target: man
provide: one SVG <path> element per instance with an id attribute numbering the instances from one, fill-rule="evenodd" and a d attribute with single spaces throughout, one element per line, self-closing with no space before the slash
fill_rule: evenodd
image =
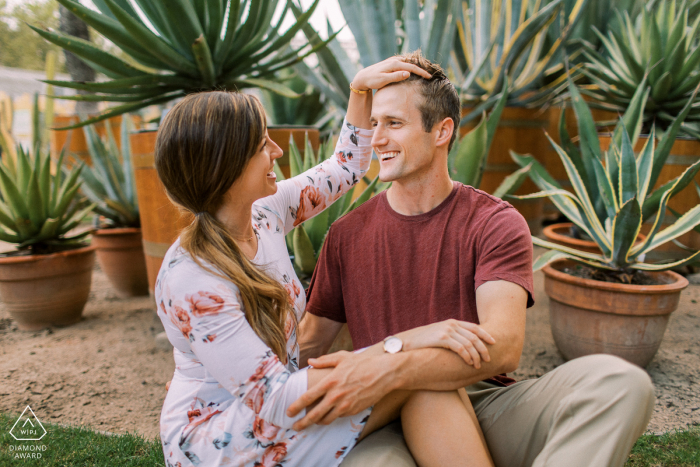
<path id="1" fill-rule="evenodd" d="M 654 399 L 650 377 L 641 369 L 613 356 L 591 356 L 570 361 L 540 378 L 516 383 L 504 374 L 517 368 L 524 340 L 526 307 L 533 305 L 532 248 L 526 222 L 510 204 L 450 179 L 446 160 L 458 127 L 461 106 L 455 89 L 438 66 L 430 63 L 417 52 L 400 58 L 431 72 L 431 80 L 412 75 L 409 80 L 382 88 L 374 94 L 372 106 L 373 147 L 380 161 L 380 180 L 393 182 L 389 190 L 375 197 L 334 224 L 329 233 L 310 286 L 306 317 L 303 321 L 300 338 L 301 364 L 325 354 L 345 321 L 357 350 L 403 331 L 440 322 L 445 348 L 426 348 L 376 356 L 341 352 L 309 361 L 314 367 L 335 367 L 331 373 L 290 407 L 292 413 L 318 402 L 294 428 L 300 429 L 312 423 L 329 423 L 337 417 L 359 412 L 395 389 L 453 390 L 465 386 L 496 466 L 623 466 L 636 439 L 642 434 L 650 418 Z M 370 436 L 352 451 L 342 466 L 415 465 L 394 425 Z M 480 361 L 477 353 L 464 354 L 465 337 L 447 319 L 467 321 L 491 335 L 496 342 L 488 345 L 489 361 Z M 483 345 L 471 334 L 472 346 Z M 462 349 L 463 356 L 451 351 Z"/>

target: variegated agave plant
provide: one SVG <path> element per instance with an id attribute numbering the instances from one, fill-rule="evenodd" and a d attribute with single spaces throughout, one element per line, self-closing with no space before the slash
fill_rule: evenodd
<path id="1" fill-rule="evenodd" d="M 559 210 L 600 246 L 601 254 L 588 253 L 532 237 L 533 243 L 551 250 L 537 259 L 534 266 L 536 270 L 555 260 L 567 258 L 600 269 L 628 273 L 634 270 L 659 271 L 682 265 L 697 259 L 700 252 L 678 261 L 653 264 L 643 262 L 644 255 L 661 245 L 674 239 L 700 225 L 700 205 L 694 207 L 669 226 L 662 229 L 669 199 L 688 185 L 700 170 L 700 161 L 689 167 L 682 175 L 653 191 L 654 186 L 673 144 L 681 123 L 689 111 L 697 89 L 656 146 L 654 129 L 638 157 L 634 155 L 633 147 L 639 136 L 648 89 L 644 79 L 633 98 L 629 108 L 615 129 L 610 148 L 602 154 L 595 125 L 589 109 L 575 85 L 570 80 L 569 89 L 579 126 L 580 148 L 574 145 L 566 132 L 564 118 L 560 123 L 560 132 L 564 149 L 549 139 L 562 161 L 575 192 L 564 190 L 533 157 L 511 154 L 521 164 L 532 164 L 530 177 L 544 191 L 518 198 L 549 197 Z M 646 238 L 638 236 L 644 219 L 653 219 L 653 225 Z"/>
<path id="2" fill-rule="evenodd" d="M 107 82 L 81 83 L 66 81 L 45 81 L 58 86 L 89 91 L 97 94 L 66 97 L 75 100 L 124 103 L 107 110 L 100 115 L 67 128 L 82 126 L 113 116 L 177 99 L 190 92 L 212 89 L 239 89 L 257 87 L 293 97 L 297 96 L 290 89 L 274 80 L 274 73 L 301 61 L 305 57 L 324 47 L 328 41 L 321 41 L 312 47 L 307 44 L 293 50 L 287 50 L 294 36 L 308 21 L 320 0 L 315 0 L 309 9 L 300 13 L 295 23 L 285 31 L 281 27 L 292 1 L 227 0 L 92 0 L 98 11 L 88 8 L 76 0 L 56 0 L 124 52 L 125 58 L 101 50 L 93 44 L 74 37 L 30 26 L 44 38 L 73 53 L 97 71 L 111 78 Z M 273 22 L 279 3 L 284 3 L 279 19 Z"/>
<path id="3" fill-rule="evenodd" d="M 353 202 L 352 198 L 354 189 L 346 193 L 329 207 L 322 212 L 294 228 L 286 237 L 287 247 L 294 256 L 294 265 L 298 273 L 304 276 L 310 276 L 313 272 L 328 231 L 332 223 L 365 202 L 375 193 L 382 191 L 388 187 L 391 183 L 381 183 L 377 176 Z M 319 164 L 333 153 L 332 138 L 320 147 L 318 153 L 315 153 L 307 138 L 303 158 L 292 137 L 290 137 L 289 155 L 290 167 L 290 174 L 293 178 Z M 284 180 L 285 177 L 276 163 L 275 172 L 279 180 Z"/>

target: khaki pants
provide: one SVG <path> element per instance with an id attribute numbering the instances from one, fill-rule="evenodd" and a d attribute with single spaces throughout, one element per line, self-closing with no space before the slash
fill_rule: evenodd
<path id="1" fill-rule="evenodd" d="M 556 467 L 589 467 L 623 466 L 635 441 L 642 435 L 650 419 L 655 399 L 652 383 L 645 371 L 619 358 L 607 355 L 593 355 L 570 361 L 537 379 L 522 381 L 505 388 L 482 382 L 466 388 L 486 438 L 493 459 L 497 467 Z M 395 422 L 369 436 L 354 448 L 342 463 L 341 467 L 416 467 L 403 438 L 399 421 Z"/>

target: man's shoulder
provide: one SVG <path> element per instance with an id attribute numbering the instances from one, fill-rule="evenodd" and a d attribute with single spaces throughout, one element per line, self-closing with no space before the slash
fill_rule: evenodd
<path id="1" fill-rule="evenodd" d="M 468 219 L 470 223 L 486 223 L 495 216 L 502 217 L 513 217 L 518 218 L 522 216 L 510 203 L 474 187 L 458 183 L 458 195 L 456 200 L 457 206 L 456 212 Z"/>
<path id="2" fill-rule="evenodd" d="M 375 215 L 376 211 L 380 206 L 382 198 L 386 196 L 386 192 L 382 192 L 371 198 L 359 206 L 335 221 L 331 227 L 336 232 L 340 231 L 345 232 L 353 231 L 366 228 L 368 223 L 374 223 L 379 217 Z"/>

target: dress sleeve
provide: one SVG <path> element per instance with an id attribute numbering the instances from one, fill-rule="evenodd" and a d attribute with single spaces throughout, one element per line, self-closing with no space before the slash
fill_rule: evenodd
<path id="1" fill-rule="evenodd" d="M 212 377 L 260 418 L 279 427 L 290 428 L 303 414 L 291 418 L 286 416 L 287 407 L 307 390 L 307 371 L 289 372 L 267 345 L 260 339 L 249 324 L 242 308 L 240 294 L 234 286 L 211 274 L 187 270 L 191 274 L 183 274 L 173 270 L 163 288 L 163 297 L 159 305 L 162 311 L 189 342 L 190 349 Z"/>
<path id="2" fill-rule="evenodd" d="M 283 222 L 285 235 L 298 225 L 320 213 L 358 183 L 369 168 L 372 152 L 371 142 L 373 131 L 355 127 L 344 120 L 341 132 L 333 155 L 322 163 L 295 177 L 279 182 L 277 193 L 255 203 L 260 207 L 277 215 Z"/>
<path id="3" fill-rule="evenodd" d="M 527 308 L 534 304 L 534 293 L 532 263 L 533 252 L 531 236 L 526 221 L 516 209 L 509 205 L 490 218 L 484 227 L 481 233 L 478 245 L 478 257 L 477 261 L 474 286 L 475 290 L 484 283 L 489 281 L 504 280 L 517 284 L 524 288 L 528 294 Z"/>

